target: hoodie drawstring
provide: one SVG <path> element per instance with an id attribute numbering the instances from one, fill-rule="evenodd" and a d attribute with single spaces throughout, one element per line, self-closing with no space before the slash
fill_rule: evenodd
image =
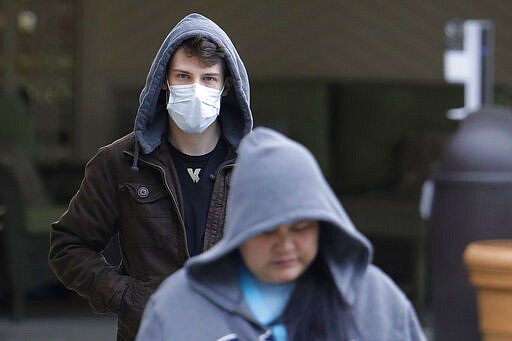
<path id="1" fill-rule="evenodd" d="M 132 165 L 131 170 L 137 172 L 139 171 L 138 165 L 139 151 L 139 145 L 138 140 L 139 139 L 135 138 L 135 142 L 134 157 Z"/>

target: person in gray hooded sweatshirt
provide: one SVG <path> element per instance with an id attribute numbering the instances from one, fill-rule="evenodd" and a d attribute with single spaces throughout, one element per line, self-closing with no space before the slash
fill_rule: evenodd
<path id="1" fill-rule="evenodd" d="M 276 340 L 369 340 L 374 341 L 426 340 L 411 303 L 390 278 L 372 263 L 372 245 L 354 226 L 324 177 L 314 157 L 304 146 L 270 129 L 259 127 L 245 137 L 240 144 L 237 165 L 233 174 L 226 220 L 226 234 L 218 244 L 206 252 L 190 259 L 182 269 L 164 281 L 146 307 L 137 340 L 141 341 L 176 340 Z"/>
<path id="2" fill-rule="evenodd" d="M 162 44 L 154 59 L 141 94 L 133 132 L 103 148 L 88 162 L 80 189 L 70 202 L 69 209 L 51 228 L 49 263 L 62 284 L 88 299 L 95 312 L 118 314 L 118 340 L 131 340 L 135 338 L 144 307 L 149 297 L 166 277 L 182 267 L 188 258 L 204 251 L 221 239 L 223 232 L 228 186 L 239 142 L 252 128 L 252 116 L 249 103 L 249 82 L 245 68 L 234 46 L 224 31 L 212 21 L 198 14 L 191 14 L 182 19 L 171 31 Z M 119 237 L 122 260 L 121 265 L 109 264 L 102 252 L 115 236 Z"/>

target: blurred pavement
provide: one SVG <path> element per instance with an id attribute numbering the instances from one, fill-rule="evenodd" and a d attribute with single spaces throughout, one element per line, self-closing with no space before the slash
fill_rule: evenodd
<path id="1" fill-rule="evenodd" d="M 26 316 L 20 320 L 13 320 L 9 315 L 6 304 L 2 303 L 0 311 L 0 341 L 91 341 L 116 341 L 116 317 L 112 315 L 100 315 L 92 313 L 87 301 L 75 294 L 63 292 L 49 294 L 45 292 L 41 297 L 33 297 L 28 299 Z"/>

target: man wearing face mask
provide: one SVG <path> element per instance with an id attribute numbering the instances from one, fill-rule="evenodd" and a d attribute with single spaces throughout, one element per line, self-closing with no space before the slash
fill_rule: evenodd
<path id="1" fill-rule="evenodd" d="M 191 14 L 182 19 L 171 31 L 162 44 L 153 61 L 141 95 L 133 132 L 104 147 L 88 162 L 80 189 L 70 202 L 68 211 L 51 226 L 49 262 L 55 273 L 65 286 L 88 299 L 93 310 L 99 313 L 114 313 L 118 315 L 118 340 L 134 340 L 145 304 L 162 280 L 183 266 L 187 259 L 208 249 L 222 238 L 228 186 L 239 142 L 252 128 L 252 116 L 249 103 L 249 81 L 242 61 L 226 33 L 212 21 L 198 14 Z M 122 261 L 120 265 L 109 264 L 102 253 L 116 235 L 119 239 Z"/>

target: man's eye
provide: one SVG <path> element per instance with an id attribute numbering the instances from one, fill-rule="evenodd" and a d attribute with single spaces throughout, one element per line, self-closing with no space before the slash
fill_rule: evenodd
<path id="1" fill-rule="evenodd" d="M 184 74 L 179 74 L 178 73 L 177 78 L 181 79 L 185 79 L 189 76 L 188 75 Z"/>
<path id="2" fill-rule="evenodd" d="M 212 82 L 216 81 L 216 78 L 212 76 L 208 76 L 204 77 L 204 80 L 208 82 Z"/>

